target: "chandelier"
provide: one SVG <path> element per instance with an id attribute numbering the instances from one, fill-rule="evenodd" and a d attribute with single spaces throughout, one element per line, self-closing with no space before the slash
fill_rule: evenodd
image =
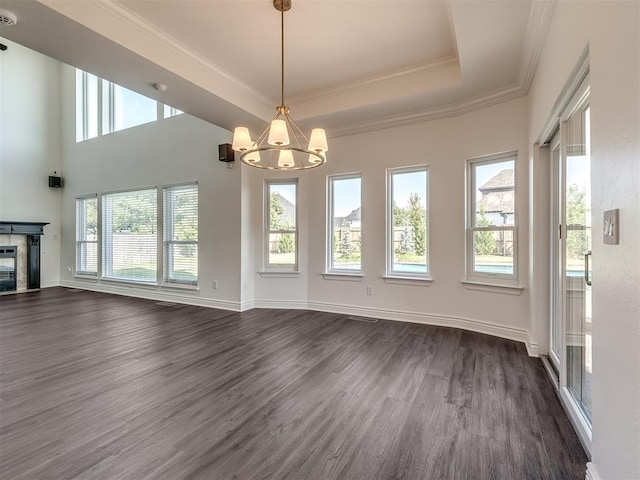
<path id="1" fill-rule="evenodd" d="M 253 167 L 272 170 L 297 170 L 313 168 L 326 163 L 326 153 L 328 149 L 325 131 L 320 128 L 313 129 L 308 139 L 290 115 L 289 110 L 284 101 L 284 12 L 291 9 L 291 0 L 273 0 L 274 8 L 281 12 L 281 105 L 276 108 L 276 115 L 256 140 L 252 141 L 247 127 L 235 127 L 232 146 L 233 150 L 241 152 L 240 160 L 244 163 Z"/>

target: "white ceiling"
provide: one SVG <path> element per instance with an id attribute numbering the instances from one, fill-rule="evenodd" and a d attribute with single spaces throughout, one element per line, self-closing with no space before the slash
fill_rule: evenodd
<path id="1" fill-rule="evenodd" d="M 300 124 L 326 127 L 329 137 L 453 115 L 527 93 L 553 10 L 554 0 L 341 0 L 292 0 L 293 8 L 285 14 L 285 101 Z M 18 25 L 0 28 L 0 35 L 71 65 L 77 66 L 226 128 L 245 123 L 259 130 L 263 120 L 269 120 L 280 103 L 280 14 L 268 0 L 3 0 L 1 7 L 18 15 Z M 166 83 L 168 90 L 162 94 L 151 87 L 156 82 Z"/>

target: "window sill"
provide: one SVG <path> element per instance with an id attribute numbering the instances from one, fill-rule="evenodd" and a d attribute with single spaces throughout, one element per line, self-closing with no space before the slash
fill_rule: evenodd
<path id="1" fill-rule="evenodd" d="M 106 283 L 126 285 L 127 286 L 132 287 L 132 286 L 145 288 L 150 289 L 157 289 L 159 285 L 155 282 L 145 282 L 132 280 L 113 278 L 107 277 L 103 277 L 99 279 L 99 283 Z"/>
<path id="2" fill-rule="evenodd" d="M 399 284 L 419 286 L 425 287 L 430 286 L 433 282 L 433 278 L 423 277 L 395 276 L 383 276 L 383 281 L 388 284 Z"/>
<path id="3" fill-rule="evenodd" d="M 98 276 L 96 275 L 86 274 L 76 273 L 75 275 L 74 273 L 74 278 L 84 280 L 88 280 L 97 282 L 98 280 Z"/>
<path id="4" fill-rule="evenodd" d="M 342 273 L 330 272 L 322 273 L 322 277 L 326 280 L 339 281 L 349 281 L 358 282 L 362 281 L 363 277 L 362 273 Z"/>
<path id="5" fill-rule="evenodd" d="M 200 290 L 198 285 L 194 285 L 167 283 L 163 283 L 160 287 L 161 287 L 161 289 L 186 291 L 197 292 Z"/>
<path id="6" fill-rule="evenodd" d="M 263 278 L 292 278 L 299 277 L 300 273 L 299 271 L 259 271 L 258 274 Z"/>
<path id="7" fill-rule="evenodd" d="M 482 282 L 478 281 L 462 280 L 461 282 L 466 289 L 472 290 L 489 292 L 513 295 L 520 295 L 524 287 L 520 286 L 512 285 L 505 285 Z"/>

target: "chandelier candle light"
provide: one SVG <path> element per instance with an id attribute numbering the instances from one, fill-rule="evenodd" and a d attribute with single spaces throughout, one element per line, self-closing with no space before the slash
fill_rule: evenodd
<path id="1" fill-rule="evenodd" d="M 291 9 L 291 0 L 273 0 L 274 8 L 281 12 L 281 105 L 276 108 L 276 115 L 254 143 L 251 139 L 248 127 L 235 127 L 232 146 L 233 150 L 241 152 L 240 160 L 246 164 L 254 167 L 273 170 L 296 170 L 313 168 L 326 163 L 326 153 L 328 149 L 325 131 L 320 128 L 313 129 L 309 140 L 289 114 L 289 110 L 284 101 L 284 12 Z"/>

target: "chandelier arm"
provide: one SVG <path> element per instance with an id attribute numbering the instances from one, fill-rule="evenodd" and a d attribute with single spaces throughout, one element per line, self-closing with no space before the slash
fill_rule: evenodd
<path id="1" fill-rule="evenodd" d="M 292 126 L 292 130 L 294 130 L 294 134 L 297 130 L 296 140 L 298 139 L 298 135 L 303 139 L 307 145 L 309 143 L 309 139 L 307 137 L 295 121 L 287 114 L 286 116 L 288 120 Z"/>
<path id="2" fill-rule="evenodd" d="M 304 148 L 300 143 L 299 135 L 296 131 L 296 128 L 300 134 L 300 130 L 297 126 L 294 120 L 287 114 L 285 114 L 285 120 L 287 124 L 288 128 L 291 132 L 290 139 L 290 142 L 295 142 L 297 148 L 303 149 Z"/>

